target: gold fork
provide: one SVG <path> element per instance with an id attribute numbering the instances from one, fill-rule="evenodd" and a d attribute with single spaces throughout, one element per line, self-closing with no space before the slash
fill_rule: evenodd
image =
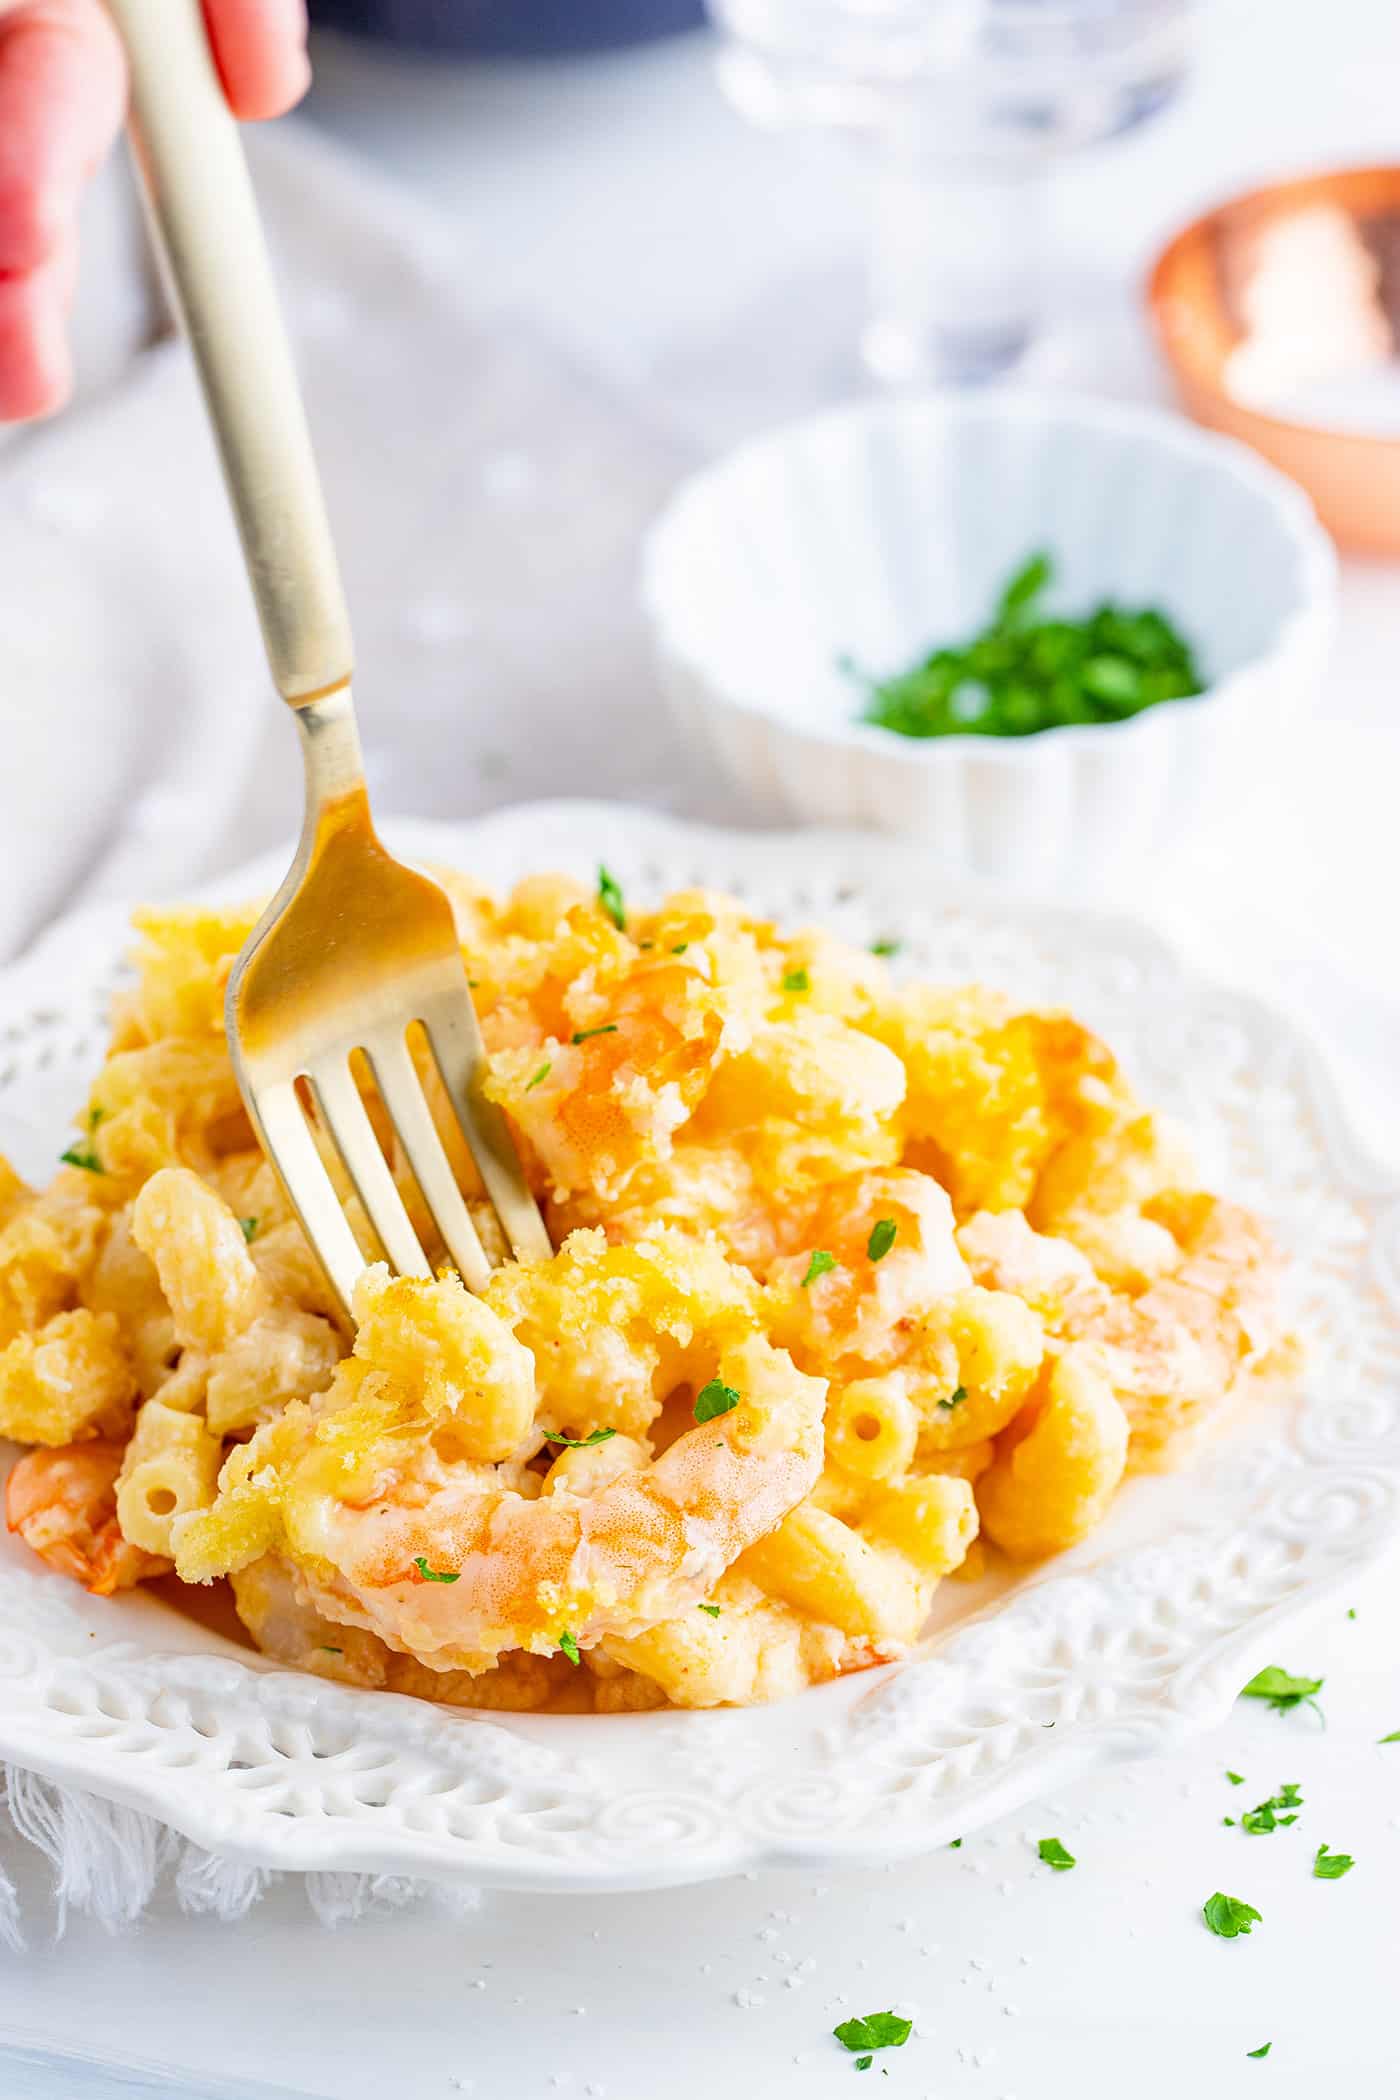
<path id="1" fill-rule="evenodd" d="M 510 1248 L 522 1260 L 552 1251 L 501 1111 L 483 1096 L 484 1051 L 448 899 L 439 886 L 389 856 L 372 825 L 351 695 L 352 643 L 334 548 L 242 147 L 217 78 L 198 0 L 108 0 L 130 62 L 133 142 L 157 249 L 195 358 L 234 509 L 274 679 L 301 732 L 307 791 L 303 837 L 290 872 L 238 959 L 228 989 L 227 1026 L 234 1067 L 253 1125 L 344 1307 L 365 1264 L 302 1104 L 306 1088 L 390 1263 L 404 1274 L 430 1274 L 430 1265 L 368 1114 L 350 1061 L 362 1052 L 409 1166 L 449 1253 L 469 1288 L 482 1289 L 491 1267 L 439 1135 L 408 1044 L 409 1031 L 419 1025 Z"/>

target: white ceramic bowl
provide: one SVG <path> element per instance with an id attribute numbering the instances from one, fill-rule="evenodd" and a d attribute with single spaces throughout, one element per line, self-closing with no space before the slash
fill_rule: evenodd
<path id="1" fill-rule="evenodd" d="M 748 444 L 683 484 L 647 538 L 643 587 L 666 690 L 681 720 L 714 751 L 765 813 L 878 828 L 922 839 L 955 870 L 1078 892 L 1167 849 L 1238 784 L 1318 680 L 1331 632 L 1336 559 L 1303 494 L 1244 449 L 1160 412 L 1017 390 L 866 402 L 779 430 Z M 1058 728 L 1020 740 L 963 736 L 917 741 L 859 721 L 862 692 L 839 667 L 844 654 L 875 673 L 901 670 L 933 646 L 978 632 L 1008 576 L 1040 547 L 1055 558 L 1054 607 L 1078 614 L 1105 597 L 1164 608 L 1192 642 L 1210 686 L 1198 699 L 1159 705 L 1121 724 Z"/>

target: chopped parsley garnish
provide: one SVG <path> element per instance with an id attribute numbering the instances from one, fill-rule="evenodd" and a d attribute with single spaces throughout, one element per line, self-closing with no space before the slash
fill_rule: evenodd
<path id="1" fill-rule="evenodd" d="M 1244 1783 L 1245 1776 L 1232 1770 L 1226 1769 L 1225 1776 L 1231 1785 L 1238 1786 Z"/>
<path id="2" fill-rule="evenodd" d="M 1286 1712 L 1306 1701 L 1316 1707 L 1315 1695 L 1321 1691 L 1325 1680 L 1294 1676 L 1280 1666 L 1270 1665 L 1261 1670 L 1241 1690 L 1239 1697 L 1252 1697 L 1266 1700 L 1275 1711 Z"/>
<path id="3" fill-rule="evenodd" d="M 868 1257 L 873 1262 L 878 1262 L 889 1252 L 895 1241 L 897 1234 L 896 1222 L 888 1217 L 877 1221 L 870 1234 L 867 1246 Z"/>
<path id="4" fill-rule="evenodd" d="M 799 967 L 788 972 L 783 976 L 782 987 L 785 993 L 804 993 L 810 990 L 810 978 L 806 967 Z"/>
<path id="5" fill-rule="evenodd" d="M 824 1249 L 817 1249 L 812 1252 L 807 1270 L 802 1279 L 801 1287 L 805 1289 L 823 1275 L 829 1273 L 838 1266 L 836 1259 L 830 1252 Z"/>
<path id="6" fill-rule="evenodd" d="M 603 1024 L 596 1027 L 575 1031 L 571 1037 L 571 1044 L 576 1046 L 592 1038 L 617 1031 L 617 1024 Z"/>
<path id="7" fill-rule="evenodd" d="M 1329 1852 L 1327 1844 L 1319 1846 L 1314 1858 L 1313 1873 L 1315 1879 L 1334 1880 L 1342 1878 L 1354 1866 L 1354 1860 L 1349 1854 Z"/>
<path id="8" fill-rule="evenodd" d="M 1077 1864 L 1076 1858 L 1068 1851 L 1057 1837 L 1042 1838 L 1038 1844 L 1038 1853 L 1041 1861 L 1058 1871 L 1067 1871 Z"/>
<path id="9" fill-rule="evenodd" d="M 868 2053 L 888 2047 L 904 2046 L 914 2026 L 911 2019 L 886 2011 L 845 2020 L 833 2029 L 833 2035 L 851 2053 L 864 2056 L 868 2064 Z"/>
<path id="10" fill-rule="evenodd" d="M 540 1085 L 548 1075 L 551 1069 L 552 1061 L 546 1059 L 535 1071 L 527 1083 L 524 1091 L 528 1092 Z"/>
<path id="11" fill-rule="evenodd" d="M 456 1583 L 460 1578 L 459 1571 L 436 1570 L 430 1567 L 425 1557 L 417 1556 L 412 1563 L 418 1572 L 418 1580 L 425 1582 L 435 1582 L 449 1584 Z"/>
<path id="12" fill-rule="evenodd" d="M 951 1412 L 968 1398 L 966 1386 L 959 1385 L 947 1399 L 938 1401 L 937 1405 L 940 1411 Z"/>
<path id="13" fill-rule="evenodd" d="M 873 2063 L 873 2055 L 868 2054 L 857 2057 L 854 2068 L 859 2072 L 869 2071 Z"/>
<path id="14" fill-rule="evenodd" d="M 893 956 L 899 952 L 902 944 L 898 939 L 882 938 L 870 943 L 870 952 L 877 956 L 888 958 Z"/>
<path id="15" fill-rule="evenodd" d="M 1261 2059 L 1268 2056 L 1272 2046 L 1271 2042 L 1267 2042 L 1261 2046 L 1245 2053 L 1249 2059 Z"/>
<path id="16" fill-rule="evenodd" d="M 673 945 L 669 952 L 674 955 L 681 955 L 687 952 L 690 943 L 686 940 Z"/>
<path id="17" fill-rule="evenodd" d="M 92 1138 L 105 1113 L 101 1108 L 95 1108 L 89 1111 L 87 1119 L 88 1138 L 86 1143 L 79 1141 L 60 1154 L 60 1162 L 96 1174 L 102 1174 L 106 1171 L 96 1153 Z"/>
<path id="18" fill-rule="evenodd" d="M 1303 1806 L 1298 1783 L 1285 1783 L 1277 1794 L 1260 1803 L 1256 1808 L 1243 1814 L 1240 1819 L 1240 1827 L 1250 1835 L 1267 1834 L 1296 1822 L 1298 1809 Z M 1278 1811 L 1292 1811 L 1286 1814 Z"/>
<path id="19" fill-rule="evenodd" d="M 618 1433 L 614 1427 L 604 1426 L 592 1430 L 584 1437 L 577 1439 L 558 1433 L 545 1433 L 544 1442 L 574 1449 L 586 1449 L 595 1447 L 614 1437 Z"/>
<path id="20" fill-rule="evenodd" d="M 256 1216 L 238 1218 L 238 1222 L 246 1244 L 252 1242 L 257 1233 L 259 1221 Z"/>
<path id="21" fill-rule="evenodd" d="M 696 1396 L 693 1411 L 696 1422 L 702 1424 L 728 1413 L 738 1406 L 740 1399 L 738 1391 L 716 1378 L 708 1382 Z"/>
<path id="22" fill-rule="evenodd" d="M 700 1611 L 713 1618 L 718 1618 L 721 1614 L 721 1607 L 715 1604 L 701 1603 L 697 1607 Z"/>
<path id="23" fill-rule="evenodd" d="M 601 908 L 619 931 L 625 931 L 625 908 L 622 889 L 604 865 L 600 864 L 598 870 L 598 901 Z"/>
<path id="24" fill-rule="evenodd" d="M 1400 1730 L 1396 1730 L 1379 1739 L 1379 1743 L 1383 1745 L 1400 1742 Z"/>
<path id="25" fill-rule="evenodd" d="M 938 647 L 907 670 L 884 679 L 861 677 L 868 690 L 863 719 L 908 737 L 925 738 L 960 733 L 1014 738 L 1065 725 L 1109 723 L 1129 718 L 1154 705 L 1200 693 L 1203 684 L 1189 644 L 1169 619 L 1157 608 L 1123 608 L 1107 600 L 1079 618 L 1047 617 L 1039 603 L 1054 574 L 1050 556 L 1036 553 L 1005 585 L 987 626 L 967 641 Z"/>
<path id="26" fill-rule="evenodd" d="M 1217 1936 L 1228 1939 L 1249 1934 L 1254 1924 L 1262 1921 L 1261 1913 L 1244 1901 L 1217 1891 L 1209 1897 L 1203 1907 L 1203 1918 L 1209 1930 Z"/>
<path id="27" fill-rule="evenodd" d="M 964 1840 L 960 1838 L 950 1842 L 949 1849 L 959 1849 L 963 1844 Z"/>
<path id="28" fill-rule="evenodd" d="M 581 1658 L 577 1639 L 571 1630 L 563 1629 L 558 1638 L 558 1648 L 568 1659 L 574 1667 L 580 1666 Z"/>
<path id="29" fill-rule="evenodd" d="M 59 1157 L 62 1163 L 96 1174 L 104 1174 L 105 1170 L 91 1145 L 76 1144 L 61 1153 Z"/>
<path id="30" fill-rule="evenodd" d="M 343 1649 L 337 1646 L 333 1646 L 328 1644 L 320 1644 L 320 1652 L 324 1652 L 336 1655 L 343 1655 Z"/>

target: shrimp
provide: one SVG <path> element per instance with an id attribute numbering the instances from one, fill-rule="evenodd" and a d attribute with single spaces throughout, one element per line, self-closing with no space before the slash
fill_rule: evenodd
<path id="1" fill-rule="evenodd" d="M 832 1183 L 797 1222 L 800 1250 L 772 1264 L 767 1285 L 774 1339 L 785 1344 L 803 1369 L 830 1373 L 834 1388 L 827 1422 L 827 1453 L 841 1469 L 871 1476 L 902 1471 L 916 1456 L 925 1464 L 946 1450 L 978 1444 L 1007 1425 L 1025 1398 L 1044 1356 L 1042 1326 L 1034 1311 L 1009 1294 L 976 1288 L 957 1242 L 949 1197 L 930 1176 L 903 1167 Z M 813 1274 L 814 1256 L 821 1253 L 832 1263 Z"/>
<path id="2" fill-rule="evenodd" d="M 438 1669 L 482 1670 L 507 1648 L 548 1653 L 570 1640 L 591 1647 L 605 1632 L 637 1631 L 706 1597 L 719 1575 L 809 1492 L 821 1470 L 823 1380 L 806 1377 L 757 1333 L 723 1347 L 713 1365 L 718 1383 L 738 1401 L 683 1434 L 653 1463 L 636 1465 L 590 1494 L 564 1486 L 541 1494 L 539 1476 L 517 1461 L 494 1465 L 441 1454 L 414 1395 L 357 1357 L 341 1367 L 328 1395 L 290 1408 L 226 1462 L 220 1508 L 187 1518 L 175 1543 L 184 1579 L 204 1579 L 228 1566 L 227 1552 L 280 1546 L 302 1571 L 307 1597 L 328 1617 L 363 1628 Z"/>
<path id="3" fill-rule="evenodd" d="M 1167 1446 L 1196 1425 L 1230 1392 L 1239 1376 L 1281 1339 L 1275 1295 L 1279 1261 L 1257 1219 L 1240 1207 L 1202 1193 L 1172 1191 L 1153 1196 L 1143 1205 L 1142 1219 L 1169 1237 L 1172 1261 L 1139 1293 L 1114 1289 L 1095 1275 L 1087 1256 L 1067 1241 L 1035 1233 L 1019 1215 L 979 1216 L 962 1229 L 960 1241 L 978 1279 L 1023 1293 L 1037 1305 L 1058 1345 L 1076 1344 L 1107 1380 L 1131 1424 L 1134 1458 L 1139 1464 L 1159 1461 Z"/>
<path id="4" fill-rule="evenodd" d="M 116 1515 L 116 1482 L 123 1458 L 123 1446 L 114 1440 L 96 1439 L 70 1446 L 31 1450 L 15 1464 L 6 1484 L 5 1509 L 7 1525 L 48 1567 L 79 1581 L 94 1595 L 107 1595 L 168 1571 L 171 1563 L 130 1544 L 123 1536 Z"/>

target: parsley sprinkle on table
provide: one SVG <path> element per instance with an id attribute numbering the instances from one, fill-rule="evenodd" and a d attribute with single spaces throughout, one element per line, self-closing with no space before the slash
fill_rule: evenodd
<path id="1" fill-rule="evenodd" d="M 592 1028 L 581 1030 L 576 1030 L 571 1037 L 571 1044 L 576 1046 L 592 1038 L 617 1031 L 617 1024 L 603 1024 Z"/>
<path id="2" fill-rule="evenodd" d="M 1232 1770 L 1226 1769 L 1225 1776 L 1230 1783 L 1235 1786 L 1243 1785 L 1246 1776 Z"/>
<path id="3" fill-rule="evenodd" d="M 834 2036 L 849 2052 L 862 2054 L 884 2048 L 903 2046 L 912 2031 L 913 2020 L 887 2011 L 846 2020 L 833 2029 Z"/>
<path id="4" fill-rule="evenodd" d="M 565 1628 L 558 1637 L 558 1647 L 574 1667 L 580 1666 L 581 1658 L 577 1639 L 571 1630 Z"/>
<path id="5" fill-rule="evenodd" d="M 1286 1712 L 1305 1701 L 1315 1705 L 1315 1695 L 1321 1691 L 1325 1680 L 1295 1676 L 1277 1665 L 1270 1665 L 1259 1671 L 1241 1691 L 1238 1696 L 1265 1699 L 1275 1711 Z"/>
<path id="6" fill-rule="evenodd" d="M 786 973 L 782 982 L 782 987 L 785 993 L 803 993 L 810 990 L 810 978 L 806 968 L 797 968 Z"/>
<path id="7" fill-rule="evenodd" d="M 867 1247 L 868 1258 L 873 1262 L 878 1262 L 889 1252 L 895 1241 L 897 1234 L 897 1227 L 894 1219 L 884 1218 L 877 1221 L 870 1234 Z"/>
<path id="8" fill-rule="evenodd" d="M 1350 1855 L 1329 1852 L 1327 1844 L 1319 1845 L 1314 1861 L 1313 1873 L 1315 1878 L 1330 1880 L 1340 1879 L 1353 1868 L 1354 1860 Z"/>
<path id="9" fill-rule="evenodd" d="M 1080 618 L 1046 617 L 1039 602 L 1053 578 L 1053 560 L 1043 552 L 1035 554 L 1004 586 L 987 627 L 967 641 L 938 647 L 909 669 L 884 679 L 871 679 L 846 665 L 868 688 L 863 720 L 915 739 L 962 733 L 1015 738 L 1061 726 L 1117 722 L 1158 704 L 1199 694 L 1203 682 L 1188 642 L 1166 616 L 1156 608 L 1124 609 L 1107 600 Z"/>
<path id="10" fill-rule="evenodd" d="M 1075 1856 L 1069 1853 L 1058 1837 L 1041 1838 L 1038 1844 L 1038 1853 L 1041 1861 L 1058 1871 L 1065 1871 L 1074 1867 L 1077 1863 Z"/>
<path id="11" fill-rule="evenodd" d="M 545 1060 L 535 1071 L 527 1083 L 524 1091 L 531 1091 L 543 1082 L 551 1070 L 551 1060 Z"/>
<path id="12" fill-rule="evenodd" d="M 1261 1913 L 1244 1901 L 1217 1891 L 1203 1905 L 1203 1918 L 1208 1929 L 1217 1936 L 1228 1939 L 1250 1934 L 1254 1923 L 1263 1922 Z"/>
<path id="13" fill-rule="evenodd" d="M 614 1427 L 607 1426 L 594 1429 L 582 1438 L 576 1439 L 557 1433 L 545 1433 L 545 1442 L 575 1449 L 586 1449 L 595 1447 L 614 1437 L 618 1433 Z"/>
<path id="14" fill-rule="evenodd" d="M 870 952 L 879 957 L 886 958 L 892 957 L 899 952 L 902 944 L 898 939 L 882 938 L 870 943 Z"/>
<path id="15" fill-rule="evenodd" d="M 237 1219 L 246 1244 L 251 1243 L 257 1232 L 259 1220 L 256 1216 Z"/>
<path id="16" fill-rule="evenodd" d="M 1396 1730 L 1379 1739 L 1379 1743 L 1382 1745 L 1400 1742 L 1400 1730 Z"/>
<path id="17" fill-rule="evenodd" d="M 1298 1783 L 1285 1783 L 1277 1794 L 1260 1803 L 1256 1808 L 1244 1813 L 1240 1819 L 1240 1825 L 1248 1834 L 1266 1834 L 1296 1822 L 1298 1809 L 1303 1806 Z M 1276 1813 L 1279 1811 L 1293 1811 L 1290 1813 Z"/>
<path id="18" fill-rule="evenodd" d="M 418 1572 L 418 1579 L 423 1582 L 434 1582 L 454 1585 L 461 1577 L 458 1571 L 437 1570 L 430 1567 L 425 1557 L 417 1556 L 412 1563 Z"/>
<path id="19" fill-rule="evenodd" d="M 873 2055 L 867 2054 L 856 2058 L 855 2069 L 859 2072 L 869 2071 L 873 2063 Z"/>
<path id="20" fill-rule="evenodd" d="M 838 1265 L 834 1256 L 828 1250 L 818 1249 L 812 1252 L 807 1271 L 802 1280 L 801 1287 L 805 1289 L 821 1276 L 835 1269 Z"/>
<path id="21" fill-rule="evenodd" d="M 598 870 L 598 901 L 601 908 L 619 931 L 625 931 L 625 908 L 622 890 L 605 866 L 600 864 Z"/>
<path id="22" fill-rule="evenodd" d="M 1249 2059 L 1261 2059 L 1268 2056 L 1272 2046 L 1271 2042 L 1267 2042 L 1261 2046 L 1245 2053 Z"/>
<path id="23" fill-rule="evenodd" d="M 708 1382 L 696 1397 L 693 1411 L 696 1422 L 702 1424 L 729 1412 L 739 1405 L 740 1393 L 716 1378 Z"/>

